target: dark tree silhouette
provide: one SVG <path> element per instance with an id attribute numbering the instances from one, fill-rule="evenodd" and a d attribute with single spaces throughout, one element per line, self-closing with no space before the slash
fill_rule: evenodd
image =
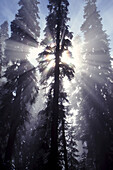
<path id="1" fill-rule="evenodd" d="M 103 27 L 101 21 L 102 20 L 96 6 L 96 0 L 86 0 L 86 4 L 84 10 L 84 17 L 85 21 L 81 27 L 81 30 L 84 34 L 84 46 L 83 51 L 84 65 L 82 69 L 81 80 L 80 87 L 81 85 L 82 98 L 79 113 L 77 118 L 82 140 L 87 142 L 88 152 L 87 157 L 88 155 L 88 161 L 90 161 L 90 165 L 92 165 L 91 169 L 111 169 L 112 166 L 110 162 L 108 150 L 112 135 L 113 126 L 112 125 L 113 121 L 113 117 L 112 113 L 113 109 L 110 105 L 113 100 L 112 93 L 112 81 L 111 77 L 112 73 L 111 66 L 111 60 L 109 50 L 110 52 L 109 44 L 109 40 L 107 35 L 105 31 L 103 31 Z"/>
<path id="2" fill-rule="evenodd" d="M 71 42 L 70 39 L 72 38 L 72 34 L 69 30 L 69 25 L 68 27 L 67 22 L 69 19 L 67 16 L 68 12 L 68 8 L 69 4 L 67 0 L 62 1 L 62 0 L 55 1 L 51 0 L 50 2 L 49 0 L 48 10 L 49 8 L 49 14 L 46 19 L 46 27 L 44 31 L 45 33 L 45 37 L 41 44 L 45 46 L 45 50 L 40 54 L 39 61 L 39 67 L 40 71 L 42 74 L 42 83 L 46 83 L 47 86 L 49 82 L 49 78 L 52 83 L 49 85 L 52 99 L 52 110 L 50 122 L 51 124 L 51 134 L 50 132 L 51 141 L 50 154 L 48 164 L 48 168 L 54 169 L 58 169 L 60 168 L 60 164 L 58 164 L 59 160 L 59 156 L 58 149 L 59 148 L 58 143 L 59 135 L 58 131 L 61 123 L 62 135 L 62 142 L 64 151 L 64 155 L 65 169 L 68 169 L 66 145 L 65 132 L 65 111 L 64 102 L 66 99 L 65 93 L 63 93 L 62 89 L 62 85 L 63 79 L 66 75 L 71 81 L 71 79 L 74 75 L 74 69 L 67 63 L 62 62 L 62 53 L 65 51 L 69 51 L 69 46 L 71 46 Z M 62 101 L 61 103 L 59 102 Z"/>
<path id="3" fill-rule="evenodd" d="M 11 37 L 7 40 L 6 45 L 6 49 L 5 54 L 7 58 L 7 61 L 9 64 L 4 76 L 7 80 L 7 81 L 1 89 L 1 98 L 2 102 L 0 103 L 1 121 L 0 119 L 1 127 L 5 129 L 6 126 L 6 130 L 5 134 L 1 131 L 2 140 L 3 140 L 5 135 L 5 155 L 2 152 L 2 157 L 5 161 L 6 165 L 10 169 L 16 136 L 18 129 L 24 125 L 26 120 L 28 120 L 29 111 L 27 107 L 27 103 L 28 104 L 32 105 L 35 101 L 36 97 L 38 93 L 37 80 L 35 76 L 35 69 L 27 59 L 27 55 L 29 54 L 29 49 L 32 47 L 36 47 L 38 44 L 38 40 L 40 31 L 38 19 L 39 19 L 38 12 L 38 5 L 37 7 L 38 2 L 34 0 L 33 1 L 19 0 L 19 4 L 21 7 L 18 12 L 19 13 L 15 16 L 15 20 L 11 22 Z"/>

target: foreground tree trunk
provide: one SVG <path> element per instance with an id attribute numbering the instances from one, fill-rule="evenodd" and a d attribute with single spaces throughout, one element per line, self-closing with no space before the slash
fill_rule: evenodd
<path id="1" fill-rule="evenodd" d="M 64 156 L 65 166 L 65 170 L 68 170 L 68 166 L 67 153 L 66 144 L 65 131 L 65 122 L 63 118 L 62 123 L 62 132 L 63 142 L 64 152 Z"/>
<path id="2" fill-rule="evenodd" d="M 59 64 L 60 48 L 60 20 L 59 16 L 60 14 L 60 10 L 61 0 L 59 0 L 58 11 L 58 15 L 57 13 L 58 18 L 57 27 L 57 33 L 56 46 L 55 63 L 55 76 L 54 74 L 55 78 L 54 87 L 54 91 L 53 108 L 52 122 L 51 135 L 51 158 L 52 164 L 51 164 L 53 169 L 56 170 L 58 169 L 58 120 L 59 108 L 58 104 L 59 96 Z"/>

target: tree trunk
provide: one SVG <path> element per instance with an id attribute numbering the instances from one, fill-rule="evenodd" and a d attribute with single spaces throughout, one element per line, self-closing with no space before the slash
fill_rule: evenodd
<path id="1" fill-rule="evenodd" d="M 18 125 L 17 120 L 15 123 L 13 120 L 10 130 L 10 132 L 7 145 L 5 155 L 5 160 L 6 166 L 9 166 L 7 167 L 11 166 L 12 155 L 13 153 L 14 146 L 14 142 L 16 137 L 16 133 Z"/>
<path id="2" fill-rule="evenodd" d="M 65 170 L 68 170 L 68 166 L 67 155 L 66 143 L 65 134 L 65 129 L 64 125 L 65 127 L 64 118 L 62 121 L 62 130 L 63 140 L 64 154 L 65 168 Z"/>

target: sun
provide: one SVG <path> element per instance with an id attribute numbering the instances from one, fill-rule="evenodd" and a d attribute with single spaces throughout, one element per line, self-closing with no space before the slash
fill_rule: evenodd
<path id="1" fill-rule="evenodd" d="M 28 59 L 32 65 L 36 67 L 38 64 L 36 58 L 37 58 L 39 53 L 42 52 L 43 48 L 42 46 L 38 46 L 37 48 L 33 47 L 31 47 L 28 55 Z"/>

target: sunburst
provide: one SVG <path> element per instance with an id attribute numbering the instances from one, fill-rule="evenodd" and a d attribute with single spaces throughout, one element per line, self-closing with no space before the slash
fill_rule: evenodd
<path id="1" fill-rule="evenodd" d="M 39 53 L 42 51 L 43 47 L 41 46 L 40 46 L 36 48 L 35 47 L 31 47 L 29 51 L 28 58 L 28 59 L 31 63 L 32 64 L 35 66 L 39 65 L 38 64 L 36 58 L 37 58 Z"/>

